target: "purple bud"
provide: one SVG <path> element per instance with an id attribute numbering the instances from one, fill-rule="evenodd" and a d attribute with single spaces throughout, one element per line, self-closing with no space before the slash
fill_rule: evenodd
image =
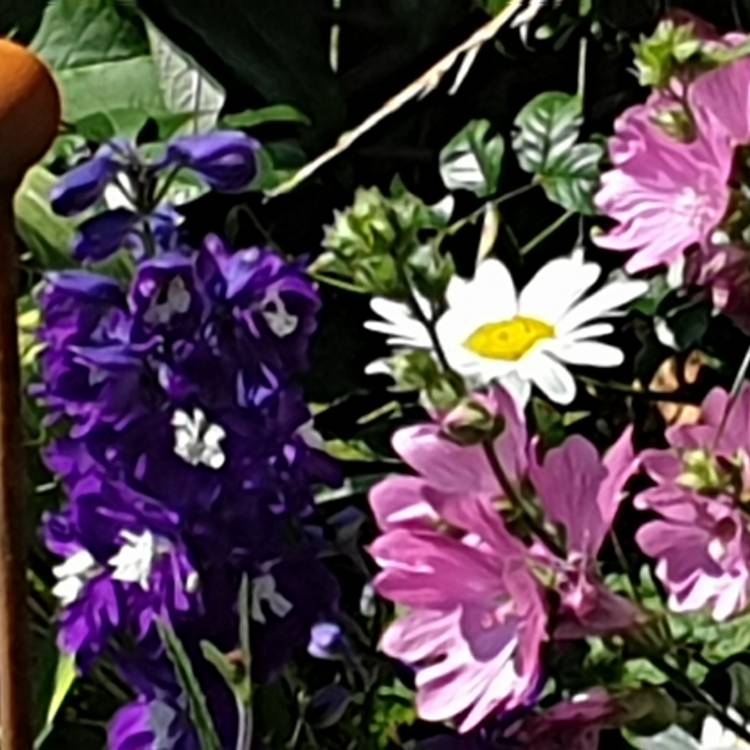
<path id="1" fill-rule="evenodd" d="M 307 650 L 310 655 L 319 659 L 336 659 L 341 652 L 344 646 L 344 636 L 339 625 L 329 622 L 321 622 L 312 626 L 310 633 L 310 639 Z"/>
<path id="2" fill-rule="evenodd" d="M 209 134 L 189 136 L 177 139 L 169 145 L 165 159 L 165 164 L 181 165 L 198 173 L 214 189 L 221 192 L 234 192 L 246 189 L 257 174 L 258 168 L 257 153 L 260 147 L 257 141 L 240 131 L 221 131 Z"/>
<path id="3" fill-rule="evenodd" d="M 104 260 L 121 248 L 138 220 L 138 215 L 125 208 L 105 212 L 94 217 L 80 225 L 73 249 L 74 255 L 78 260 Z"/>
<path id="4" fill-rule="evenodd" d="M 71 170 L 62 176 L 50 192 L 50 199 L 52 208 L 55 213 L 65 216 L 75 215 L 90 207 L 101 198 L 105 189 L 122 166 L 116 156 L 116 151 L 109 145 L 105 145 L 100 148 L 92 159 Z"/>

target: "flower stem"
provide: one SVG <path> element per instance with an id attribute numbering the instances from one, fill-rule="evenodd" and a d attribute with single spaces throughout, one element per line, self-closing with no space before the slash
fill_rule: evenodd
<path id="1" fill-rule="evenodd" d="M 652 664 L 669 677 L 675 685 L 687 695 L 708 708 L 709 710 L 722 725 L 746 742 L 750 742 L 750 730 L 729 715 L 727 709 L 720 704 L 709 693 L 693 683 L 691 679 L 681 670 L 672 666 L 664 657 L 650 656 Z"/>
<path id="2" fill-rule="evenodd" d="M 577 378 L 583 383 L 594 387 L 648 400 L 684 404 L 696 404 L 700 403 L 700 398 L 677 391 L 673 392 L 662 392 L 645 389 L 638 389 L 628 385 L 612 381 L 603 381 L 586 376 L 578 375 Z"/>
<path id="3" fill-rule="evenodd" d="M 520 249 L 519 253 L 522 257 L 535 248 L 565 224 L 576 213 L 572 211 L 567 211 L 554 222 L 533 238 Z"/>
<path id="4" fill-rule="evenodd" d="M 535 519 L 534 514 L 520 493 L 516 492 L 496 453 L 493 441 L 486 440 L 482 442 L 482 447 L 489 464 L 492 469 L 505 496 L 523 515 L 523 519 L 527 526 L 550 550 L 563 559 L 567 558 L 567 553 L 560 543 L 555 540 L 539 522 Z"/>
<path id="5" fill-rule="evenodd" d="M 408 292 L 408 299 L 409 305 L 415 317 L 423 326 L 428 334 L 436 356 L 440 365 L 447 375 L 456 375 L 448 361 L 436 331 L 434 314 L 429 316 L 425 314 L 420 305 L 415 293 L 408 270 L 402 266 L 401 271 L 403 281 Z"/>
<path id="6" fill-rule="evenodd" d="M 492 206 L 497 207 L 514 198 L 522 195 L 532 190 L 539 185 L 535 182 L 531 183 L 512 190 L 484 203 L 477 209 L 465 217 L 459 220 L 447 227 L 439 233 L 439 240 L 446 236 L 452 236 L 466 226 L 474 223 L 484 216 L 487 206 Z"/>

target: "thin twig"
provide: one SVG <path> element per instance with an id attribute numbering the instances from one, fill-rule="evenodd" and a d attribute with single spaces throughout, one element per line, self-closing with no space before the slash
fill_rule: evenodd
<path id="1" fill-rule="evenodd" d="M 323 166 L 349 148 L 366 133 L 412 100 L 426 96 L 436 88 L 442 79 L 464 55 L 472 53 L 494 37 L 511 19 L 523 5 L 523 0 L 510 0 L 507 6 L 497 15 L 477 30 L 467 39 L 442 58 L 411 84 L 390 99 L 354 129 L 341 135 L 335 146 L 329 149 L 295 173 L 292 177 L 266 193 L 268 199 L 290 192 L 308 179 Z"/>
<path id="2" fill-rule="evenodd" d="M 554 222 L 533 238 L 520 249 L 519 253 L 522 257 L 534 249 L 545 240 L 553 234 L 566 223 L 576 213 L 572 211 L 567 211 Z"/>
<path id="3" fill-rule="evenodd" d="M 503 194 L 485 203 L 473 212 L 451 224 L 440 232 L 440 237 L 449 236 L 453 235 L 468 225 L 474 223 L 484 216 L 488 206 L 498 207 L 504 203 L 510 200 L 520 196 L 532 190 L 537 187 L 537 183 L 530 183 Z"/>

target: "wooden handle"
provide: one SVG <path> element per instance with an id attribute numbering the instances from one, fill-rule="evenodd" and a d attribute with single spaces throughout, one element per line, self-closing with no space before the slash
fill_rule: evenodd
<path id="1" fill-rule="evenodd" d="M 14 238 L 12 203 L 13 195 L 27 169 L 45 153 L 57 133 L 60 119 L 60 105 L 57 90 L 49 72 L 33 54 L 15 43 L 0 39 L 0 212 L 0 722 L 3 750 L 30 750 L 33 742 L 30 718 L 30 685 L 27 634 L 26 567 L 23 490 L 24 474 L 22 465 L 17 315 L 17 261 Z"/>

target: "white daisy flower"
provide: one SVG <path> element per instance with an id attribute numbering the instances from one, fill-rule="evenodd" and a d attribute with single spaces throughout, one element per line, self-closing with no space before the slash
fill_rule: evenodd
<path id="1" fill-rule="evenodd" d="M 476 386 L 498 381 L 523 404 L 528 399 L 532 383 L 558 404 L 569 404 L 575 396 L 576 385 L 567 365 L 613 367 L 622 363 L 624 355 L 617 347 L 595 340 L 614 331 L 612 324 L 594 321 L 617 314 L 618 309 L 644 293 L 649 285 L 643 281 L 621 280 L 610 282 L 589 296 L 583 296 L 598 280 L 602 271 L 598 264 L 584 261 L 581 252 L 568 257 L 555 259 L 546 264 L 519 294 L 506 267 L 496 259 L 485 260 L 478 267 L 472 280 L 453 277 L 446 292 L 447 309 L 436 322 L 436 334 L 449 366 Z M 371 308 L 385 320 L 366 323 L 367 328 L 389 335 L 388 344 L 404 347 L 433 349 L 427 329 L 412 315 L 407 305 L 374 298 Z"/>

